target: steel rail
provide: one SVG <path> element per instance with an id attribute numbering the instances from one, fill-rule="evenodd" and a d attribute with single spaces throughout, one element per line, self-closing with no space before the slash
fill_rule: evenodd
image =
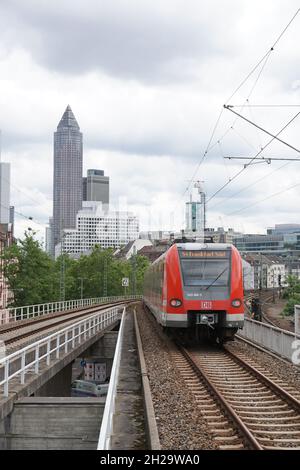
<path id="1" fill-rule="evenodd" d="M 88 308 L 84 308 L 77 310 L 67 311 L 55 313 L 53 316 L 39 317 L 33 321 L 32 319 L 26 323 L 26 321 L 20 325 L 16 324 L 10 324 L 10 327 L 5 329 L 0 329 L 0 337 L 6 333 L 17 331 L 37 323 L 42 323 L 53 320 L 50 324 L 16 335 L 11 338 L 3 339 L 4 343 L 7 345 L 24 338 L 29 337 L 36 333 L 47 330 L 72 320 L 76 321 L 78 319 L 85 316 L 95 312 L 101 311 L 108 308 L 129 303 L 131 301 L 121 301 L 113 303 L 102 304 Z"/>
<path id="2" fill-rule="evenodd" d="M 227 416 L 232 421 L 239 432 L 242 436 L 249 447 L 254 450 L 263 450 L 263 448 L 258 441 L 243 422 L 232 407 L 207 376 L 201 367 L 197 364 L 195 362 L 188 351 L 184 347 L 177 343 L 177 346 L 191 366 L 199 378 L 205 382 L 208 388 L 212 393 L 214 397 L 220 406 L 225 412 Z"/>
<path id="3" fill-rule="evenodd" d="M 119 296 L 78 299 L 74 299 L 65 301 L 59 301 L 42 304 L 27 305 L 18 307 L 10 307 L 6 309 L 0 309 L 0 325 L 12 322 L 30 319 L 56 312 L 65 311 L 86 307 L 103 304 L 105 302 L 112 302 L 120 300 L 123 301 L 132 299 L 140 300 L 142 295 L 128 295 L 126 296 Z"/>
<path id="4" fill-rule="evenodd" d="M 250 364 L 227 348 L 228 347 L 222 346 L 226 352 L 236 363 L 240 365 L 249 372 L 256 378 L 269 388 L 276 394 L 278 395 L 292 407 L 296 411 L 300 414 L 300 402 L 294 397 L 289 393 L 261 372 Z"/>
<path id="5" fill-rule="evenodd" d="M 118 306 L 102 310 L 90 315 L 85 318 L 43 338 L 20 349 L 0 359 L 0 367 L 3 377 L 0 377 L 0 386 L 4 386 L 3 394 L 7 398 L 9 391 L 9 381 L 20 375 L 22 386 L 25 382 L 25 375 L 27 371 L 33 368 L 35 374 L 38 375 L 41 362 L 46 360 L 46 365 L 49 366 L 53 355 L 55 355 L 55 360 L 59 360 L 61 353 L 67 354 L 69 350 L 73 350 L 77 347 L 77 343 L 80 344 L 116 320 L 119 316 L 119 311 Z M 10 367 L 15 360 L 20 362 L 14 370 L 10 371 Z"/>

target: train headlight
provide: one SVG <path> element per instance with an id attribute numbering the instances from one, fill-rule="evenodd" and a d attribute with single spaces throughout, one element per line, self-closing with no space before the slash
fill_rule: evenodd
<path id="1" fill-rule="evenodd" d="M 233 307 L 237 307 L 236 308 L 241 306 L 242 305 L 242 301 L 239 299 L 234 299 L 231 303 Z"/>
<path id="2" fill-rule="evenodd" d="M 179 299 L 171 299 L 170 301 L 170 305 L 173 307 L 180 307 L 182 305 L 182 301 Z"/>

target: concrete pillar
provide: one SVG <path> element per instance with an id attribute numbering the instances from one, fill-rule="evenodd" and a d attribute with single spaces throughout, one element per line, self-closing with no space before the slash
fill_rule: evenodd
<path id="1" fill-rule="evenodd" d="M 300 335 L 300 305 L 295 305 L 294 310 L 295 328 L 295 333 Z"/>

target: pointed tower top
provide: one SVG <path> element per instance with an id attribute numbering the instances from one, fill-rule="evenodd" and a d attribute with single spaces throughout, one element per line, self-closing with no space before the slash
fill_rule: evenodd
<path id="1" fill-rule="evenodd" d="M 64 113 L 58 125 L 57 129 L 68 128 L 72 128 L 78 130 L 80 129 L 76 119 L 69 104 L 68 104 Z"/>

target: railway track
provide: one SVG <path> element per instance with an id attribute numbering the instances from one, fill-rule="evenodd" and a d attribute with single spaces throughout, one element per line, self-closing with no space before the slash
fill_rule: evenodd
<path id="1" fill-rule="evenodd" d="M 280 381 L 272 376 L 266 376 L 256 368 L 244 357 L 235 354 L 227 349 L 206 348 L 198 349 L 185 349 L 180 345 L 170 353 L 186 384 L 194 394 L 200 412 L 218 445 L 221 450 L 253 449 L 260 450 L 281 450 L 300 449 L 300 391 L 297 396 L 289 394 L 289 387 L 280 385 Z"/>
<path id="2" fill-rule="evenodd" d="M 286 324 L 282 325 L 282 320 L 279 316 L 274 322 L 268 315 L 265 307 L 268 305 L 275 305 L 273 302 L 273 294 L 268 291 L 262 291 L 260 294 L 258 290 L 256 294 L 255 292 L 246 293 L 244 305 L 245 305 L 245 315 L 251 318 L 251 314 L 249 305 L 253 296 L 259 296 L 261 301 L 262 311 L 262 322 L 270 325 L 274 327 L 279 328 L 285 329 L 289 331 L 294 331 L 294 326 L 291 320 L 289 325 Z"/>
<path id="3" fill-rule="evenodd" d="M 66 311 L 63 312 L 50 314 L 46 316 L 35 318 L 37 319 L 24 320 L 6 325 L 0 328 L 0 340 L 4 341 L 5 346 L 11 346 L 16 344 L 20 341 L 40 334 L 41 333 L 51 331 L 60 325 L 70 323 L 90 314 L 112 307 L 129 303 L 131 301 L 119 301 L 121 302 L 108 303 L 78 310 Z"/>

